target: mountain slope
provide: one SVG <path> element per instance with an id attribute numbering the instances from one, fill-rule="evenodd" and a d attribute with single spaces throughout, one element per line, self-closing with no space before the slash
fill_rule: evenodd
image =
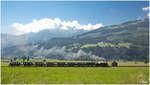
<path id="1" fill-rule="evenodd" d="M 107 26 L 107 27 L 102 28 L 92 31 L 79 35 L 78 36 L 79 39 L 90 39 L 94 40 L 94 38 L 96 43 L 98 41 L 109 42 L 115 43 L 120 42 L 130 42 L 136 44 L 141 44 L 148 45 L 148 32 L 149 34 L 148 30 L 149 32 L 148 26 L 149 28 L 149 23 L 148 19 L 143 19 L 145 20 L 139 20 L 127 22 L 120 25 Z M 93 42 L 94 44 L 94 41 Z"/>
<path id="2" fill-rule="evenodd" d="M 53 47 L 61 47 L 65 46 L 67 48 L 68 52 L 76 52 L 81 49 L 86 52 L 91 52 L 96 55 L 102 57 L 106 58 L 108 60 L 116 59 L 123 60 L 146 60 L 148 59 L 149 49 L 148 50 L 149 44 L 149 20 L 147 19 L 142 19 L 144 20 L 139 20 L 126 22 L 122 24 L 118 25 L 116 25 L 108 26 L 91 31 L 68 38 L 53 38 L 49 40 L 43 41 L 41 41 L 33 44 L 38 46 L 38 48 L 49 49 Z M 13 53 L 12 49 L 15 49 L 15 47 L 11 47 L 11 49 L 7 48 L 6 48 L 4 53 L 3 54 L 2 52 L 3 56 L 7 56 L 8 54 L 12 55 L 10 54 L 16 55 L 14 51 Z M 51 56 L 46 54 L 43 56 Z M 30 46 L 32 45 L 27 45 Z M 32 51 L 35 52 L 37 51 Z M 29 55 L 32 56 L 34 55 Z"/>
<path id="3" fill-rule="evenodd" d="M 87 52 L 91 52 L 96 55 L 103 57 L 104 57 L 109 60 L 110 59 L 114 59 L 133 60 L 143 60 L 148 59 L 149 49 L 148 50 L 149 44 L 149 20 L 147 19 L 142 19 L 144 20 L 139 20 L 126 22 L 122 24 L 118 25 L 108 26 L 91 31 L 75 36 L 71 38 L 55 38 L 45 42 L 40 43 L 39 42 L 40 46 L 44 46 L 46 48 L 50 48 L 53 46 L 66 46 L 69 50 L 73 51 L 77 51 L 80 49 L 81 49 Z"/>

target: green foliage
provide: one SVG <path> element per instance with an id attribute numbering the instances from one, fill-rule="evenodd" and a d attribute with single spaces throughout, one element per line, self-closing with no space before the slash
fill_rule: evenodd
<path id="1" fill-rule="evenodd" d="M 80 47 L 83 48 L 94 47 L 98 46 L 99 47 L 119 47 L 120 48 L 121 47 L 130 48 L 131 44 L 132 43 L 122 43 L 114 44 L 101 42 L 96 43 L 98 44 L 86 44 Z"/>
<path id="2" fill-rule="evenodd" d="M 120 43 L 119 42 L 118 47 L 123 47 L 130 48 L 131 44 L 132 43 Z"/>
<path id="3" fill-rule="evenodd" d="M 18 60 L 17 59 L 17 57 L 14 57 L 14 61 Z"/>
<path id="4" fill-rule="evenodd" d="M 115 47 L 115 44 L 107 43 L 102 42 L 98 42 L 98 46 L 101 47 Z"/>
<path id="5" fill-rule="evenodd" d="M 30 59 L 29 55 L 27 58 L 27 61 L 31 60 Z"/>
<path id="6" fill-rule="evenodd" d="M 96 44 L 86 44 L 82 46 L 81 47 L 81 48 L 85 48 L 92 47 L 96 47 L 98 45 Z"/>

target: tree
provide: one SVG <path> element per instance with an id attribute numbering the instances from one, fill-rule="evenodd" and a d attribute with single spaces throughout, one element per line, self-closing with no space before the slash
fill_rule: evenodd
<path id="1" fill-rule="evenodd" d="M 25 56 L 21 56 L 21 58 L 23 59 L 23 63 L 26 59 L 26 57 Z"/>
<path id="2" fill-rule="evenodd" d="M 149 62 L 146 60 L 143 62 L 146 64 Z"/>
<path id="3" fill-rule="evenodd" d="M 42 56 L 43 60 L 43 62 L 46 62 L 46 60 L 45 56 Z"/>
<path id="4" fill-rule="evenodd" d="M 14 61 L 18 60 L 17 59 L 17 57 L 14 57 Z"/>
<path id="5" fill-rule="evenodd" d="M 10 62 L 13 62 L 13 59 L 11 59 Z"/>
<path id="6" fill-rule="evenodd" d="M 46 62 L 46 59 L 44 59 L 43 62 Z"/>
<path id="7" fill-rule="evenodd" d="M 28 62 L 30 60 L 28 55 L 27 60 Z"/>

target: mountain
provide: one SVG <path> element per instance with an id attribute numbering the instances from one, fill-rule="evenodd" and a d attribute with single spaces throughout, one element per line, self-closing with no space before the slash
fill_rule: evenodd
<path id="1" fill-rule="evenodd" d="M 42 50 L 44 49 L 48 50 L 54 47 L 61 47 L 65 46 L 67 50 L 67 52 L 77 52 L 80 50 L 82 50 L 88 53 L 90 53 L 90 52 L 97 56 L 106 58 L 108 60 L 140 60 L 138 61 L 144 60 L 148 60 L 149 51 L 148 46 L 149 48 L 149 19 L 141 19 L 143 20 L 138 20 L 126 22 L 122 24 L 118 25 L 107 26 L 94 30 L 87 32 L 82 33 L 72 37 L 64 38 L 66 37 L 60 38 L 62 37 L 54 38 L 53 38 L 49 40 L 41 41 L 34 43 L 34 45 L 36 45 L 38 49 L 44 52 L 50 52 L 48 51 Z M 24 54 L 18 54 L 12 50 L 17 49 L 17 45 L 15 48 L 15 46 L 13 47 L 7 48 L 6 47 L 5 52 L 2 52 L 2 56 L 7 56 L 9 53 L 9 56 L 14 55 L 26 55 Z M 46 54 L 46 53 L 42 55 L 48 57 L 52 54 Z M 33 44 L 29 44 L 26 46 L 33 46 Z M 34 55 L 30 53 L 30 57 Z M 22 53 L 20 52 L 18 51 L 18 53 Z M 35 52 L 37 51 L 32 51 Z"/>
<path id="2" fill-rule="evenodd" d="M 10 36 L 6 34 L 2 33 L 1 36 L 1 48 L 11 47 L 12 46 L 16 44 L 14 43 L 13 42 L 11 39 L 16 38 L 18 36 L 12 35 Z"/>
<path id="3" fill-rule="evenodd" d="M 43 41 L 49 40 L 50 39 L 59 37 L 60 38 L 75 36 L 82 33 L 87 32 L 84 30 L 74 30 L 76 29 L 72 30 L 74 29 L 68 30 L 59 30 L 61 29 L 57 30 L 58 29 L 54 30 L 43 30 L 39 32 L 35 33 L 29 33 L 21 35 L 16 35 L 4 34 L 0 34 L 2 35 L 1 37 L 2 45 L 3 47 L 1 48 L 5 48 L 10 47 L 16 45 L 16 41 L 19 40 L 25 41 L 23 42 L 27 44 L 29 43 L 33 43 Z"/>
<path id="4" fill-rule="evenodd" d="M 92 39 L 89 43 L 96 43 L 100 41 L 114 43 L 123 42 L 127 42 L 135 44 L 144 45 L 148 45 L 149 41 L 148 43 L 149 28 L 148 30 L 149 26 L 149 20 L 147 19 L 143 19 L 145 20 L 138 20 L 134 21 L 126 22 L 120 25 L 107 26 L 99 29 L 95 30 L 85 33 L 82 34 L 77 37 L 80 39 Z"/>
<path id="5" fill-rule="evenodd" d="M 144 20 L 139 20 L 127 22 L 124 23 L 119 25 L 115 25 L 103 27 L 95 30 L 83 33 L 76 36 L 75 36 L 68 38 L 54 38 L 50 40 L 40 43 L 41 44 L 46 44 L 46 46 L 50 45 L 51 47 L 51 45 L 66 46 L 67 44 L 69 45 L 75 43 L 80 43 L 82 45 L 87 44 L 91 44 L 99 42 L 104 42 L 116 44 L 119 43 L 131 43 L 136 45 L 140 45 L 147 46 L 149 45 L 149 40 L 148 42 L 149 36 L 149 20 L 147 19 L 142 19 Z"/>

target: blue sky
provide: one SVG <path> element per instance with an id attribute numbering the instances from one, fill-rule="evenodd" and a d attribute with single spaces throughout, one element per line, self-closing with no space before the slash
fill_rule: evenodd
<path id="1" fill-rule="evenodd" d="M 55 2 L 47 1 L 41 2 L 43 1 L 35 2 L 30 1 L 28 2 L 22 1 L 20 2 L 16 1 L 10 2 L 3 2 L 1 3 L 2 7 L 1 9 L 2 13 L 1 15 L 2 19 L 2 32 L 5 33 L 11 24 L 16 23 L 26 24 L 31 22 L 35 19 L 40 20 L 38 19 L 47 18 L 60 18 L 61 20 L 68 21 L 76 20 L 81 24 L 88 24 L 88 23 L 92 24 L 96 24 L 101 23 L 105 26 L 111 25 L 120 24 L 126 21 L 135 20 L 139 18 L 147 18 L 148 11 L 143 11 L 142 8 L 147 7 L 149 6 L 149 2 L 145 1 L 128 1 L 112 2 L 108 1 L 104 2 L 100 1 L 92 2 L 93 1 L 87 2 L 67 2 L 69 1 L 63 2 Z"/>

